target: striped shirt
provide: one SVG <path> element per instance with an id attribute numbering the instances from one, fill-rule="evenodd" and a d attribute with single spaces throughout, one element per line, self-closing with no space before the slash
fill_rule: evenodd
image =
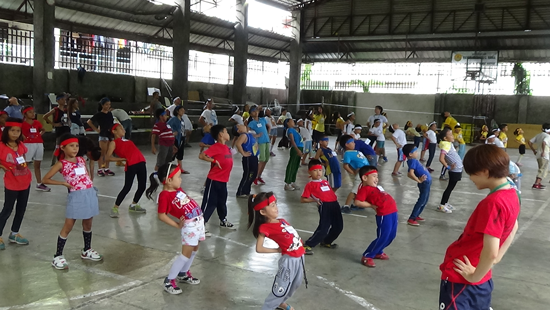
<path id="1" fill-rule="evenodd" d="M 439 148 L 440 146 L 441 151 L 445 156 L 445 160 L 449 166 L 453 167 L 453 163 L 455 167 L 450 169 L 451 172 L 462 172 L 463 168 L 463 164 L 461 159 L 452 143 L 447 141 L 442 140 L 440 143 Z"/>
<path id="2" fill-rule="evenodd" d="M 171 127 L 165 122 L 157 122 L 154 126 L 152 132 L 153 135 L 157 135 L 159 138 L 159 145 L 166 146 L 170 146 L 174 145 L 175 138 Z"/>

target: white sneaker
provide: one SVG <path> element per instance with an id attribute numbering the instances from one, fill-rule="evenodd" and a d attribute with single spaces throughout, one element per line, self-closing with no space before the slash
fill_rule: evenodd
<path id="1" fill-rule="evenodd" d="M 170 294 L 176 295 L 182 293 L 182 290 L 178 287 L 175 279 L 170 280 L 167 278 L 165 278 L 164 283 L 164 290 Z"/>
<path id="2" fill-rule="evenodd" d="M 292 187 L 293 186 L 289 184 L 285 184 L 284 189 L 284 190 L 289 191 L 294 191 L 295 189 L 296 188 Z"/>
<path id="3" fill-rule="evenodd" d="M 451 205 L 448 203 L 445 204 L 445 205 L 448 209 L 452 211 L 456 209 Z"/>
<path id="4" fill-rule="evenodd" d="M 200 280 L 198 278 L 194 278 L 189 272 L 185 273 L 179 273 L 177 277 L 178 282 L 180 283 L 184 283 L 194 285 L 200 284 Z"/>
<path id="5" fill-rule="evenodd" d="M 51 263 L 53 267 L 59 270 L 64 270 L 69 268 L 68 264 L 64 257 L 65 256 L 58 256 L 53 259 L 52 263 Z"/>
<path id="6" fill-rule="evenodd" d="M 295 189 L 293 190 L 300 190 L 300 187 L 295 184 L 296 183 L 291 183 L 290 186 L 291 186 Z"/>
<path id="7" fill-rule="evenodd" d="M 210 231 L 209 230 L 205 230 L 205 237 L 211 237 L 212 235 Z"/>
<path id="8" fill-rule="evenodd" d="M 86 251 L 81 250 L 81 258 L 84 259 L 95 261 L 101 261 L 103 258 L 104 257 L 94 250 L 90 248 Z"/>
<path id="9" fill-rule="evenodd" d="M 437 209 L 437 211 L 439 211 L 445 213 L 452 213 L 452 209 L 451 211 L 446 205 L 439 205 Z"/>

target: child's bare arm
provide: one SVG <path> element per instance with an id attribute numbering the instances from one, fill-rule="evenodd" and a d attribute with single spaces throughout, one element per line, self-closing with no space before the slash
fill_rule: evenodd
<path id="1" fill-rule="evenodd" d="M 480 259 L 478 264 L 475 268 L 470 262 L 469 259 L 464 255 L 462 259 L 455 259 L 453 263 L 457 266 L 453 269 L 458 273 L 461 274 L 466 280 L 472 283 L 478 282 L 490 271 L 499 255 L 499 251 L 500 239 L 485 233 L 483 241 L 483 248 L 480 255 Z"/>
<path id="2" fill-rule="evenodd" d="M 274 249 L 270 248 L 266 248 L 263 246 L 265 239 L 265 235 L 261 234 L 258 235 L 256 246 L 256 252 L 259 253 L 279 253 L 281 252 L 280 248 Z"/>
<path id="3" fill-rule="evenodd" d="M 416 175 L 414 173 L 414 169 L 410 169 L 408 173 L 408 177 L 413 180 L 417 182 L 418 183 L 422 183 L 428 178 L 426 177 L 428 176 L 424 175 L 420 178 L 416 177 Z"/>
<path id="4" fill-rule="evenodd" d="M 502 245 L 499 250 L 498 256 L 495 260 L 494 264 L 496 264 L 500 262 L 505 254 L 512 243 L 519 226 L 517 219 L 514 226 L 514 227 L 512 231 L 506 240 Z"/>
<path id="5" fill-rule="evenodd" d="M 356 172 L 353 170 L 349 164 L 344 164 L 344 166 L 343 166 L 346 171 L 351 174 L 355 175 Z"/>

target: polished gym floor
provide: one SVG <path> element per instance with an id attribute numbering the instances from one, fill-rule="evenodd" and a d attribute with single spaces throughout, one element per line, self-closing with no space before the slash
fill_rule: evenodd
<path id="1" fill-rule="evenodd" d="M 0 252 L 0 309 L 260 309 L 271 288 L 279 254 L 255 254 L 255 239 L 247 228 L 247 200 L 234 198 L 242 173 L 240 155 L 236 155 L 229 185 L 228 220 L 236 224 L 237 230 L 220 229 L 215 212 L 207 227 L 214 235 L 203 242 L 191 270 L 201 283 L 195 286 L 181 284 L 183 295 L 170 295 L 164 292 L 162 284 L 174 257 L 181 248 L 179 231 L 157 220 L 154 203 L 143 197 L 140 204 L 149 211 L 145 214 L 128 214 L 127 207 L 133 195 L 132 191 L 123 203 L 120 219 L 109 218 L 109 211 L 123 183 L 123 168 L 112 165 L 115 177 L 96 177 L 94 185 L 99 189 L 100 215 L 93 219 L 93 248 L 105 256 L 102 262 L 82 261 L 79 256 L 83 241 L 80 222 L 69 236 L 65 249 L 65 257 L 70 265 L 69 271 L 54 270 L 50 265 L 55 249 L 57 236 L 64 222 L 66 189 L 58 185 L 49 194 L 32 190 L 21 232 L 31 243 L 26 246 L 6 244 L 6 250 Z M 440 279 L 439 266 L 448 245 L 459 237 L 471 212 L 488 191 L 478 191 L 465 173 L 449 200 L 457 209 L 450 215 L 435 211 L 447 182 L 438 180 L 440 164 L 434 165 L 433 182 L 429 203 L 422 216 L 427 220 L 419 227 L 408 226 L 405 222 L 418 196 L 418 191 L 414 182 L 405 176 L 397 178 L 390 175 L 397 154 L 388 142 L 389 162 L 381 166 L 380 183 L 397 201 L 400 221 L 397 237 L 386 251 L 391 260 L 377 262 L 377 267 L 371 269 L 360 264 L 361 254 L 377 233 L 373 210 L 356 211 L 344 217 L 344 230 L 337 241 L 339 249 L 314 248 L 314 255 L 306 257 L 308 288 L 304 284 L 288 302 L 297 310 L 334 309 L 422 310 L 437 309 Z M 537 171 L 534 155 L 528 154 L 523 160 L 522 211 L 520 215 L 520 227 L 515 242 L 503 260 L 494 270 L 493 310 L 516 309 L 546 309 L 550 303 L 550 266 L 546 260 L 550 255 L 550 233 L 547 226 L 550 221 L 550 190 L 538 191 L 530 189 Z M 253 192 L 274 191 L 278 199 L 279 214 L 293 225 L 305 241 L 318 224 L 317 208 L 312 204 L 300 204 L 300 191 L 289 192 L 282 190 L 288 151 L 276 149 L 264 173 L 266 185 L 253 187 Z M 184 167 L 192 173 L 183 177 L 182 187 L 200 203 L 200 191 L 210 165 L 198 159 L 198 144 L 185 150 Z M 337 193 L 342 204 L 350 190 L 348 176 L 344 175 L 344 186 Z M 149 173 L 153 171 L 155 157 L 148 148 L 141 148 L 148 161 Z M 297 184 L 302 187 L 308 182 L 307 167 L 299 170 Z M 13 214 L 3 232 L 6 241 Z M 507 150 L 515 161 L 518 150 Z"/>

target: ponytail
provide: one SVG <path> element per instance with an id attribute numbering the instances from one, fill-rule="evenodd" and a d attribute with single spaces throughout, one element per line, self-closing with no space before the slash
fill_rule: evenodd
<path id="1" fill-rule="evenodd" d="M 255 238 L 258 238 L 259 234 L 259 227 L 263 224 L 268 222 L 267 218 L 258 211 L 254 210 L 254 207 L 261 202 L 265 201 L 265 200 L 274 195 L 273 192 L 262 192 L 255 195 L 250 195 L 248 199 L 248 224 L 247 229 L 250 229 L 251 226 L 253 226 L 252 231 Z"/>
<path id="2" fill-rule="evenodd" d="M 165 164 L 159 167 L 158 171 L 153 173 L 149 176 L 150 184 L 149 188 L 146 189 L 146 197 L 151 200 L 155 200 L 151 197 L 157 190 L 160 185 L 160 182 L 164 182 L 170 173 L 177 168 L 178 168 L 178 165 L 170 163 L 165 163 Z M 156 174 L 157 178 L 154 178 Z"/>
<path id="3" fill-rule="evenodd" d="M 157 176 L 157 172 L 153 172 L 149 177 L 150 185 L 146 190 L 146 197 L 151 200 L 155 200 L 152 198 L 152 194 L 155 193 L 158 188 L 160 184 L 159 183 L 155 177 L 156 174 Z"/>

